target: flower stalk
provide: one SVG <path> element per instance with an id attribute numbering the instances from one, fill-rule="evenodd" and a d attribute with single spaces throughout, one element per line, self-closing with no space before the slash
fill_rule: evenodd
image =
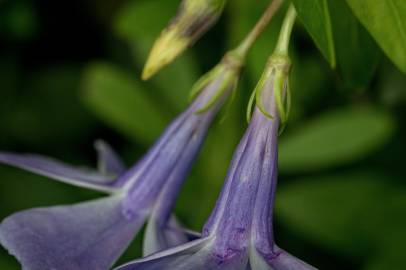
<path id="1" fill-rule="evenodd" d="M 280 7 L 283 2 L 283 0 L 273 0 L 268 6 L 263 14 L 259 20 L 254 27 L 243 41 L 237 48 L 236 51 L 241 55 L 242 55 L 246 56 L 248 51 L 253 45 L 260 35 L 265 29 L 268 25 L 271 20 Z"/>
<path id="2" fill-rule="evenodd" d="M 274 54 L 285 55 L 283 56 L 288 56 L 288 51 L 290 39 L 294 23 L 296 19 L 296 11 L 293 5 L 294 4 L 291 4 L 288 9 L 287 13 L 283 22 L 277 44 L 275 49 Z"/>

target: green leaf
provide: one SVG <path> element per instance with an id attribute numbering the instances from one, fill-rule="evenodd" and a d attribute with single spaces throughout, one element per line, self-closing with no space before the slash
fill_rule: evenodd
<path id="1" fill-rule="evenodd" d="M 12 85 L 15 87 L 8 97 L 5 92 L 5 105 L 3 125 L 0 129 L 4 129 L 14 139 L 32 145 L 43 145 L 43 141 L 47 141 L 47 145 L 58 144 L 62 141 L 72 141 L 85 136 L 90 133 L 93 126 L 93 119 L 87 110 L 83 107 L 78 98 L 78 93 L 81 75 L 81 70 L 79 66 L 69 65 L 55 65 L 47 68 L 38 69 L 27 76 L 25 80 L 19 82 L 22 85 Z"/>
<path id="2" fill-rule="evenodd" d="M 295 123 L 298 119 L 302 118 L 307 110 L 310 110 L 320 103 L 327 93 L 325 90 L 330 89 L 334 78 L 332 78 L 333 73 L 322 65 L 320 59 L 314 56 L 314 54 L 309 55 L 301 54 L 299 57 L 298 53 L 291 53 L 292 65 L 293 67 L 290 76 L 289 81 L 292 93 L 292 106 L 289 118 L 290 126 Z"/>
<path id="3" fill-rule="evenodd" d="M 391 246 L 385 246 L 381 252 L 375 256 L 371 256 L 371 258 L 368 262 L 367 266 L 363 269 L 370 270 L 378 270 L 399 269 L 403 269 L 406 264 L 406 258 L 404 255 L 404 251 L 406 248 L 406 239 L 405 235 L 402 231 L 398 231 L 399 235 L 398 235 L 397 239 L 393 239 L 394 241 Z"/>
<path id="4" fill-rule="evenodd" d="M 356 16 L 365 27 L 371 34 L 386 54 L 402 71 L 406 73 L 406 22 L 405 18 L 406 10 L 406 1 L 402 0 L 382 0 L 378 1 L 364 0 L 347 0 L 347 2 Z"/>
<path id="5" fill-rule="evenodd" d="M 398 69 L 394 66 L 388 63 L 390 62 L 385 62 L 385 65 L 383 65 L 384 73 L 383 71 L 382 76 L 380 79 L 380 83 L 378 87 L 380 94 L 382 103 L 383 103 L 387 106 L 393 107 L 396 106 L 404 106 L 406 103 L 406 91 L 405 87 L 406 83 L 406 76 Z"/>
<path id="6" fill-rule="evenodd" d="M 353 15 L 345 1 L 339 0 L 329 0 L 329 7 L 335 11 L 331 13 L 332 26 L 334 31 L 334 36 L 337 58 L 338 69 L 345 82 L 351 87 L 362 88 L 366 86 L 371 80 L 380 58 L 381 54 L 379 48 L 368 32 L 364 28 Z"/>
<path id="7" fill-rule="evenodd" d="M 16 270 L 21 269 L 21 267 L 16 261 L 12 261 L 12 260 L 8 254 L 6 256 L 6 252 L 4 252 L 4 253 L 4 257 L 2 252 L 1 251 L 0 253 L 0 269 L 9 270 Z M 0 247 L 0 252 L 1 250 L 1 248 Z"/>
<path id="8" fill-rule="evenodd" d="M 312 38 L 316 45 L 333 68 L 336 66 L 336 62 L 335 49 L 333 37 L 332 27 L 329 8 L 327 0 L 293 0 L 294 5 L 297 11 L 298 17 Z"/>
<path id="9" fill-rule="evenodd" d="M 277 194 L 277 204 L 276 213 L 284 224 L 308 239 L 328 248 L 353 257 L 363 257 L 384 251 L 385 246 L 396 244 L 396 238 L 388 235 L 401 236 L 406 222 L 406 206 L 405 202 L 406 190 L 390 181 L 390 176 L 369 170 L 302 179 L 280 188 Z M 386 269 L 395 269 L 390 267 Z"/>
<path id="10" fill-rule="evenodd" d="M 106 63 L 95 63 L 88 66 L 84 72 L 83 81 L 83 97 L 84 101 L 94 113 L 111 126 L 122 132 L 131 139 L 147 143 L 151 143 L 160 133 L 164 127 L 168 119 L 159 102 L 155 102 L 146 95 L 147 90 L 134 80 L 132 75 L 121 69 Z"/>
<path id="11" fill-rule="evenodd" d="M 388 113 L 369 107 L 360 107 L 356 108 L 342 108 L 338 110 L 327 112 L 316 118 L 306 123 L 281 139 L 280 146 L 279 162 L 281 171 L 287 172 L 310 171 L 341 165 L 357 160 L 366 156 L 386 143 L 393 133 L 394 129 L 394 122 L 392 118 Z"/>
<path id="12" fill-rule="evenodd" d="M 26 41 L 30 40 L 35 37 L 38 33 L 40 24 L 38 15 L 33 4 L 29 1 L 13 1 L 0 10 L 0 34 L 17 41 Z"/>
<path id="13" fill-rule="evenodd" d="M 117 35 L 129 44 L 134 56 L 137 65 L 143 66 L 154 41 L 176 11 L 179 1 L 167 1 L 149 0 L 147 1 L 130 1 L 122 7 L 117 16 L 114 25 L 114 29 Z M 198 72 L 196 61 L 190 52 L 186 52 L 174 62 L 152 79 L 152 83 L 158 87 L 158 91 L 167 102 L 177 110 L 182 109 L 187 103 L 188 94 L 194 82 L 197 80 Z"/>

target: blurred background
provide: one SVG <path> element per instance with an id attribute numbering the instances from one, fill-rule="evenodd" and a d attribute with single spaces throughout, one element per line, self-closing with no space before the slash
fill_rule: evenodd
<path id="1" fill-rule="evenodd" d="M 80 166 L 96 166 L 96 156 L 92 143 L 97 139 L 105 139 L 121 154 L 128 165 L 133 164 L 160 134 L 167 123 L 187 105 L 188 92 L 196 79 L 219 61 L 225 51 L 237 45 L 259 17 L 269 1 L 232 0 L 219 23 L 190 50 L 149 82 L 140 82 L 140 71 L 154 40 L 176 10 L 179 0 L 62 0 L 58 1 L 36 0 L 0 0 L 0 150 L 41 153 Z M 292 111 L 287 128 L 280 138 L 279 185 L 275 215 L 275 234 L 278 245 L 320 269 L 360 269 L 373 270 L 404 269 L 406 244 L 406 178 L 404 154 L 406 150 L 406 77 L 388 60 L 362 26 L 353 21 L 358 33 L 369 43 L 368 48 L 361 47 L 359 55 L 349 37 L 341 37 L 341 43 L 353 56 L 338 58 L 338 67 L 334 71 L 318 50 L 300 22 L 296 23 L 291 49 L 293 65 L 291 84 L 293 98 Z M 179 197 L 176 213 L 189 228 L 200 230 L 211 211 L 220 190 L 233 150 L 247 125 L 245 118 L 247 101 L 274 46 L 284 12 L 280 12 L 253 49 L 237 92 L 237 98 L 223 123 L 216 121 L 194 168 Z M 73 203 L 96 198 L 100 194 L 60 183 L 0 164 L 0 220 L 17 211 L 29 208 Z M 0 270 L 20 269 L 19 264 L 0 247 Z M 138 236 L 120 262 L 139 256 L 142 236 Z M 332 16 L 333 26 L 340 17 Z M 351 12 L 345 5 L 341 12 Z"/>

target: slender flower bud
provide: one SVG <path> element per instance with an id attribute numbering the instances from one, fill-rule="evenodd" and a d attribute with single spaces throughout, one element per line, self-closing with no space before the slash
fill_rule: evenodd
<path id="1" fill-rule="evenodd" d="M 162 68 L 171 62 L 187 48 L 193 44 L 198 39 L 218 20 L 224 8 L 226 0 L 183 0 L 176 15 L 162 32 L 159 37 L 155 42 L 151 50 L 150 54 L 143 71 L 142 78 L 146 80 L 152 76 Z"/>

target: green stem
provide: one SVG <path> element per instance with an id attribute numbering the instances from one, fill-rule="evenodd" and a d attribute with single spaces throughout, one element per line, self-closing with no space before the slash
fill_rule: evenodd
<path id="1" fill-rule="evenodd" d="M 245 58 L 248 53 L 248 52 L 252 46 L 269 23 L 274 15 L 280 7 L 283 1 L 284 0 L 273 0 L 269 5 L 259 20 L 254 27 L 238 47 L 237 46 L 236 52 L 243 58 Z"/>
<path id="2" fill-rule="evenodd" d="M 274 54 L 284 55 L 288 55 L 288 50 L 290 38 L 292 31 L 293 26 L 296 18 L 296 11 L 293 5 L 294 4 L 291 4 L 284 19 L 281 29 L 278 41 L 275 49 Z"/>

